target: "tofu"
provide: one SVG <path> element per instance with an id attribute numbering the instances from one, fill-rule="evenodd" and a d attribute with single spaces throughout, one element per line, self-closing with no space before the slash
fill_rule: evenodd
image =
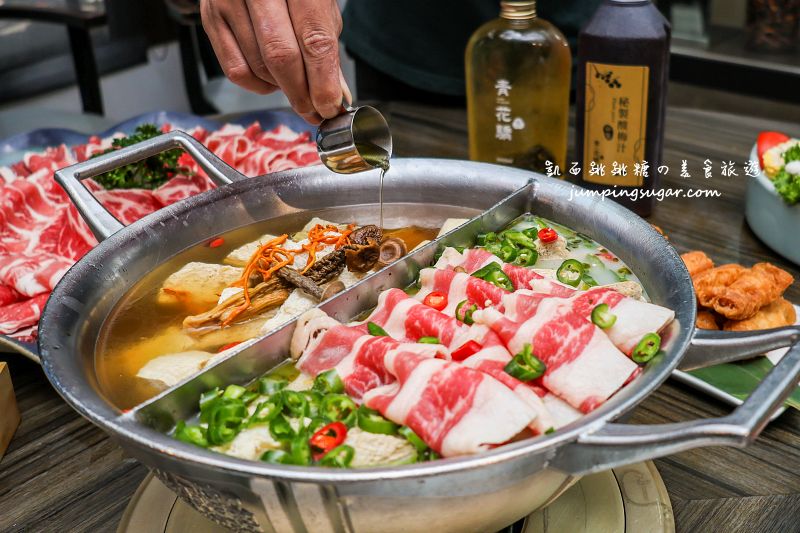
<path id="1" fill-rule="evenodd" d="M 539 256 L 539 260 L 565 259 L 569 258 L 569 253 L 566 241 L 562 236 L 559 236 L 557 240 L 551 243 L 544 243 L 539 240 L 536 241 L 536 245 Z"/>
<path id="2" fill-rule="evenodd" d="M 440 237 L 445 234 L 451 231 L 461 225 L 467 222 L 470 219 L 462 218 L 449 218 L 445 220 L 438 233 L 436 237 Z"/>
<path id="3" fill-rule="evenodd" d="M 172 386 L 203 369 L 216 354 L 203 351 L 188 351 L 158 356 L 145 364 L 137 373 L 137 377 L 151 382 L 154 387 L 164 389 Z"/>
<path id="4" fill-rule="evenodd" d="M 612 289 L 617 291 L 625 296 L 639 300 L 643 300 L 643 287 L 636 281 L 629 280 L 605 285 L 603 287 Z"/>
<path id="5" fill-rule="evenodd" d="M 273 438 L 269 428 L 269 424 L 260 424 L 248 428 L 242 431 L 229 443 L 225 445 L 212 448 L 214 450 L 238 458 L 253 460 L 258 460 L 266 451 L 278 449 L 281 447 L 280 443 Z"/>
<path id="6" fill-rule="evenodd" d="M 233 266 L 204 263 L 198 262 L 190 262 L 169 276 L 163 283 L 156 298 L 160 305 L 171 305 L 180 304 L 193 311 L 204 311 L 216 305 L 223 291 L 227 286 L 240 278 L 244 270 Z"/>
<path id="7" fill-rule="evenodd" d="M 294 240 L 299 241 L 306 239 L 310 230 L 318 224 L 324 226 L 333 225 L 337 227 L 340 231 L 347 228 L 347 224 L 341 224 L 319 218 L 320 217 L 314 217 L 298 232 L 291 236 Z"/>
<path id="8" fill-rule="evenodd" d="M 261 333 L 265 334 L 275 329 L 294 318 L 313 308 L 318 303 L 315 299 L 304 292 L 296 289 L 290 293 L 286 301 L 280 306 L 274 316 L 265 322 L 260 329 Z"/>
<path id="9" fill-rule="evenodd" d="M 416 459 L 417 453 L 415 448 L 404 438 L 392 435 L 370 433 L 355 427 L 348 431 L 345 444 L 352 446 L 355 451 L 351 467 L 366 467 L 371 466 L 407 464 Z"/>
<path id="10" fill-rule="evenodd" d="M 265 234 L 253 241 L 243 245 L 230 252 L 224 259 L 224 263 L 239 267 L 244 267 L 252 256 L 258 249 L 260 246 L 277 237 L 271 234 Z"/>
<path id="11" fill-rule="evenodd" d="M 287 322 L 313 308 L 317 305 L 318 301 L 300 289 L 295 289 L 290 294 L 286 301 L 278 308 L 274 315 L 265 322 L 261 328 L 261 334 L 265 334 L 277 328 Z M 367 274 L 358 274 L 351 272 L 345 268 L 337 279 L 343 283 L 345 287 L 349 287 L 356 283 Z"/>

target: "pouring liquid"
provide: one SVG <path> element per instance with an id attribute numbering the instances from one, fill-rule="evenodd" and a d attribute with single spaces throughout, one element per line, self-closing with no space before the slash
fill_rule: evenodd
<path id="1" fill-rule="evenodd" d="M 379 206 L 380 212 L 379 216 L 380 220 L 379 224 L 382 229 L 384 228 L 383 188 L 385 175 L 388 171 L 390 167 L 390 155 L 385 149 L 372 143 L 364 142 L 360 142 L 355 145 L 360 155 L 367 163 L 376 168 L 380 168 L 379 187 Z"/>

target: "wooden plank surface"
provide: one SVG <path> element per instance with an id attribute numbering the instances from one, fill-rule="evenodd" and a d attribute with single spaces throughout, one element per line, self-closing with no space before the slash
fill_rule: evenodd
<path id="1" fill-rule="evenodd" d="M 9 361 L 23 421 L 0 464 L 0 531 L 114 531 L 130 497 L 146 474 L 145 468 L 123 454 L 119 446 L 68 408 L 52 389 L 38 366 L 14 354 L 0 354 L 0 361 Z M 671 169 L 664 182 L 669 187 L 714 187 L 722 192 L 721 199 L 670 199 L 658 206 L 650 221 L 663 228 L 679 251 L 704 248 L 717 262 L 740 262 L 747 265 L 768 259 L 800 277 L 798 268 L 775 255 L 757 240 L 743 220 L 744 179 L 742 166 L 760 129 L 777 129 L 800 136 L 800 127 L 755 119 L 693 110 L 672 109 L 668 112 L 665 162 Z M 746 449 L 706 448 L 678 454 L 656 461 L 671 498 L 678 532 L 800 532 L 800 412 L 789 410 L 767 428 L 757 442 Z M 414 105 L 396 104 L 380 106 L 389 114 L 397 156 L 466 158 L 466 123 L 463 110 L 432 109 Z M 662 423 L 725 415 L 731 408 L 675 381 L 667 382 L 635 410 L 630 422 L 644 424 Z M 721 178 L 718 165 L 724 160 L 738 163 L 739 177 Z M 701 169 L 704 159 L 713 161 L 714 177 L 705 181 Z M 692 179 L 677 177 L 682 159 L 687 159 Z M 788 298 L 800 303 L 800 282 L 788 289 Z"/>

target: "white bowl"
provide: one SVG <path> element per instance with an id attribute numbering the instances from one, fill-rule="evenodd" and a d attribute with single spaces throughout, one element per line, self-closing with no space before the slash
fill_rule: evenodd
<path id="1" fill-rule="evenodd" d="M 778 194 L 772 182 L 762 171 L 756 178 L 748 178 L 745 203 L 745 217 L 752 231 L 768 246 L 776 252 L 796 264 L 800 265 L 800 204 L 790 205 Z M 752 160 L 758 160 L 756 145 L 754 146 L 750 156 Z"/>

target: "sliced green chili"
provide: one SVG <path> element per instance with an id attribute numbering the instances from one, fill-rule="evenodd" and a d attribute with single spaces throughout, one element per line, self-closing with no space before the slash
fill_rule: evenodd
<path id="1" fill-rule="evenodd" d="M 260 460 L 268 463 L 287 464 L 293 464 L 291 454 L 283 450 L 278 449 L 276 450 L 269 450 L 265 452 L 261 455 Z"/>
<path id="2" fill-rule="evenodd" d="M 500 264 L 496 262 L 491 262 L 477 270 L 472 273 L 471 276 L 483 279 L 490 273 L 495 271 L 502 270 L 502 268 Z"/>
<path id="3" fill-rule="evenodd" d="M 217 387 L 202 394 L 199 401 L 199 406 L 201 414 L 200 418 L 201 422 L 207 422 L 209 408 L 212 406 L 222 393 L 222 391 Z"/>
<path id="4" fill-rule="evenodd" d="M 511 262 L 516 259 L 519 252 L 517 246 L 512 242 L 506 239 L 507 240 L 502 241 L 500 245 L 499 251 L 496 255 L 503 261 L 507 263 Z"/>
<path id="5" fill-rule="evenodd" d="M 437 337 L 429 336 L 423 336 L 425 337 L 420 337 L 417 342 L 419 343 L 428 344 L 441 344 L 438 338 Z"/>
<path id="6" fill-rule="evenodd" d="M 276 394 L 269 397 L 267 400 L 260 402 L 253 413 L 250 418 L 250 424 L 268 423 L 282 412 L 283 406 L 282 397 L 280 394 Z"/>
<path id="7" fill-rule="evenodd" d="M 336 370 L 331 368 L 330 370 L 320 373 L 315 379 L 312 388 L 313 390 L 318 391 L 323 394 L 334 393 L 340 393 L 344 392 L 344 385 Z"/>
<path id="8" fill-rule="evenodd" d="M 504 289 L 508 291 L 513 291 L 514 287 L 509 277 L 501 270 L 497 270 L 488 274 L 484 279 L 494 285 Z"/>
<path id="9" fill-rule="evenodd" d="M 512 263 L 518 266 L 529 267 L 534 265 L 538 259 L 538 253 L 536 250 L 529 248 L 522 248 L 516 258 Z"/>
<path id="10" fill-rule="evenodd" d="M 556 273 L 558 281 L 576 288 L 580 284 L 584 271 L 583 264 L 577 260 L 573 259 L 567 259 L 561 264 Z"/>
<path id="11" fill-rule="evenodd" d="M 292 464 L 299 465 L 307 465 L 311 464 L 311 449 L 309 443 L 307 434 L 303 431 L 299 431 L 295 437 L 290 441 L 289 452 L 291 458 Z"/>
<path id="12" fill-rule="evenodd" d="M 344 468 L 349 467 L 352 462 L 355 452 L 354 448 L 348 445 L 342 445 L 338 446 L 327 453 L 318 463 L 322 466 Z"/>
<path id="13" fill-rule="evenodd" d="M 641 364 L 647 363 L 649 361 L 660 351 L 661 337 L 656 333 L 647 333 L 639 342 L 631 353 L 631 357 L 634 362 Z"/>
<path id="14" fill-rule="evenodd" d="M 408 426 L 403 426 L 399 428 L 398 433 L 405 438 L 408 442 L 414 446 L 419 453 L 425 452 L 428 448 L 427 444 Z"/>
<path id="15" fill-rule="evenodd" d="M 224 444 L 233 440 L 241 428 L 243 422 L 248 416 L 248 412 L 244 403 L 238 399 L 220 397 L 209 407 L 208 414 L 208 425 L 207 434 L 209 443 L 216 445 Z"/>
<path id="16" fill-rule="evenodd" d="M 283 415 L 279 414 L 270 421 L 269 428 L 271 434 L 276 441 L 289 441 L 295 436 L 295 432 L 287 418 Z"/>
<path id="17" fill-rule="evenodd" d="M 319 415 L 319 411 L 324 395 L 318 391 L 312 390 L 306 390 L 304 391 L 299 391 L 306 399 L 308 404 L 308 408 L 306 414 L 306 416 L 313 418 Z"/>
<path id="18" fill-rule="evenodd" d="M 532 348 L 530 344 L 525 344 L 522 350 L 513 357 L 511 361 L 504 367 L 504 371 L 520 381 L 527 382 L 542 376 L 546 370 L 546 365 L 532 353 Z"/>
<path id="19" fill-rule="evenodd" d="M 463 300 L 457 304 L 455 311 L 455 315 L 456 319 L 461 321 L 465 324 L 470 325 L 474 323 L 472 316 L 477 309 L 477 305 L 475 304 L 469 305 L 467 300 Z"/>
<path id="20" fill-rule="evenodd" d="M 498 238 L 496 232 L 490 232 L 482 234 L 478 234 L 476 238 L 476 242 L 478 246 L 484 246 L 491 243 L 497 242 Z"/>
<path id="21" fill-rule="evenodd" d="M 187 425 L 184 421 L 180 421 L 176 426 L 174 436 L 178 440 L 206 448 L 210 445 L 206 437 L 206 432 L 203 427 L 196 425 Z"/>
<path id="22" fill-rule="evenodd" d="M 618 317 L 610 311 L 610 307 L 606 303 L 602 303 L 594 307 L 591 314 L 591 319 L 593 323 L 602 329 L 609 329 L 614 325 Z"/>
<path id="23" fill-rule="evenodd" d="M 358 408 L 353 400 L 342 394 L 329 394 L 323 399 L 320 408 L 320 415 L 332 421 L 341 421 L 350 428 L 357 422 L 357 414 Z"/>
<path id="24" fill-rule="evenodd" d="M 398 429 L 398 425 L 391 421 L 385 418 L 377 411 L 369 408 L 362 404 L 358 409 L 357 418 L 358 416 L 358 427 L 363 430 L 370 433 L 393 435 L 397 433 Z"/>
<path id="25" fill-rule="evenodd" d="M 500 242 L 491 242 L 484 245 L 484 249 L 488 252 L 496 256 L 500 256 L 502 252 L 501 250 L 502 246 L 501 246 Z"/>
<path id="26" fill-rule="evenodd" d="M 532 249 L 536 249 L 536 244 L 534 239 L 527 235 L 523 232 L 519 231 L 508 231 L 504 233 L 505 239 L 517 245 Z"/>
<path id="27" fill-rule="evenodd" d="M 321 428 L 330 423 L 330 420 L 318 416 L 313 418 L 312 418 L 307 427 L 309 434 L 313 434 L 317 432 Z"/>
<path id="28" fill-rule="evenodd" d="M 537 227 L 529 227 L 529 228 L 522 230 L 522 233 L 529 238 L 534 241 L 538 239 L 538 234 L 539 228 Z"/>
<path id="29" fill-rule="evenodd" d="M 372 321 L 367 324 L 367 328 L 370 335 L 377 336 L 389 336 L 387 332 L 382 327 Z"/>
<path id="30" fill-rule="evenodd" d="M 309 413 L 308 398 L 302 393 L 297 391 L 287 390 L 282 390 L 281 393 L 284 413 L 293 418 L 303 418 Z"/>
<path id="31" fill-rule="evenodd" d="M 288 385 L 288 381 L 276 379 L 268 377 L 264 377 L 259 380 L 258 387 L 259 392 L 264 395 L 268 395 L 273 394 L 283 389 Z"/>
<path id="32" fill-rule="evenodd" d="M 260 396 L 259 393 L 251 390 L 249 390 L 243 394 L 240 398 L 245 404 L 249 404 Z"/>
<path id="33" fill-rule="evenodd" d="M 232 384 L 227 386 L 222 396 L 224 398 L 237 399 L 243 396 L 247 391 L 243 386 Z"/>

